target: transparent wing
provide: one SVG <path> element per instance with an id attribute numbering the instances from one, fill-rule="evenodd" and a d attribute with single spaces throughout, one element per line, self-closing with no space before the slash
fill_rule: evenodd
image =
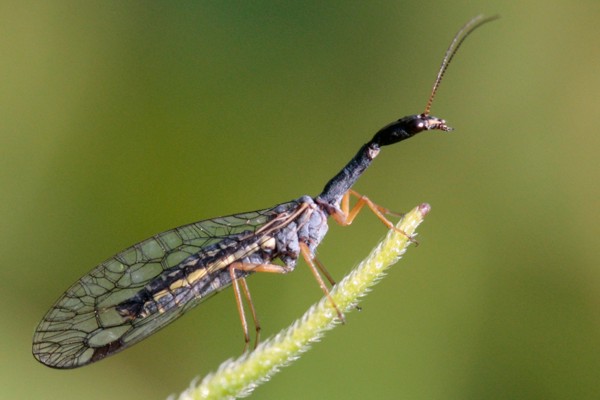
<path id="1" fill-rule="evenodd" d="M 33 338 L 33 355 L 41 362 L 54 368 L 73 368 L 88 364 L 115 353 L 140 341 L 180 316 L 187 310 L 203 301 L 223 286 L 209 284 L 209 290 L 202 293 L 188 293 L 177 301 L 177 307 L 170 308 L 165 312 L 156 312 L 137 318 L 126 317 L 116 306 L 132 298 L 152 280 L 167 270 L 176 270 L 183 261 L 194 255 L 203 254 L 203 250 L 220 243 L 227 242 L 227 246 L 235 250 L 235 241 L 250 237 L 276 217 L 283 215 L 297 207 L 298 202 L 288 202 L 273 208 L 206 220 L 186 225 L 161 233 L 128 248 L 100 264 L 70 287 L 52 307 L 38 326 Z"/>

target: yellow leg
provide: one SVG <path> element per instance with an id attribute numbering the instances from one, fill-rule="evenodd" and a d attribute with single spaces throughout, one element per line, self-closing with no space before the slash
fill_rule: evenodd
<path id="1" fill-rule="evenodd" d="M 332 218 L 339 224 L 343 226 L 347 226 L 351 224 L 361 210 L 366 205 L 373 212 L 384 225 L 406 236 L 412 243 L 419 244 L 414 239 L 401 230 L 394 226 L 394 224 L 385 217 L 385 214 L 399 215 L 385 208 L 380 206 L 373 202 L 367 197 L 360 194 L 350 188 L 344 195 L 341 202 L 341 212 L 333 213 Z M 357 202 L 351 209 L 349 199 L 351 195 L 359 199 Z"/>
<path id="2" fill-rule="evenodd" d="M 312 272 L 320 287 L 330 302 L 333 307 L 336 311 L 341 322 L 345 324 L 345 319 L 343 315 L 332 298 L 330 293 L 319 273 L 313 257 L 310 250 L 306 244 L 301 242 L 300 245 L 301 254 L 306 261 L 310 268 Z"/>
<path id="3" fill-rule="evenodd" d="M 245 278 L 237 278 L 235 274 L 235 270 L 250 272 L 263 272 L 284 274 L 293 270 L 289 267 L 273 264 L 255 264 L 239 262 L 234 262 L 229 267 L 229 271 L 234 291 L 234 295 L 238 312 L 242 327 L 245 345 L 244 346 L 244 353 L 247 349 L 250 341 L 248 326 L 242 299 L 242 291 L 250 308 L 251 313 L 256 331 L 255 349 L 258 344 L 261 328 L 253 302 Z"/>

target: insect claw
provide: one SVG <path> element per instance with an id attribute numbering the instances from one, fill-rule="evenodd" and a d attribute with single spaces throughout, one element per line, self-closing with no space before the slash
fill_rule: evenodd
<path id="1" fill-rule="evenodd" d="M 407 234 L 407 233 L 400 229 L 394 226 L 391 228 L 398 233 L 405 236 L 408 240 L 409 241 L 417 246 L 419 245 L 419 242 L 412 236 Z"/>

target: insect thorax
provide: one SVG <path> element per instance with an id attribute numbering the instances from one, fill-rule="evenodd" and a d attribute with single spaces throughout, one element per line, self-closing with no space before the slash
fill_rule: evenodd
<path id="1" fill-rule="evenodd" d="M 298 205 L 292 210 L 289 210 L 290 217 L 298 212 L 298 215 L 292 218 L 279 229 L 273 232 L 273 236 L 276 242 L 277 255 L 287 267 L 294 268 L 300 255 L 300 242 L 306 243 L 313 255 L 315 250 L 327 232 L 328 229 L 327 220 L 328 215 L 320 208 L 310 196 L 303 196 L 294 202 Z"/>

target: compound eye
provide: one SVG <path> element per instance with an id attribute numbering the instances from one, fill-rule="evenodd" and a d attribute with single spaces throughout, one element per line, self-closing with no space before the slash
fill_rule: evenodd
<path id="1" fill-rule="evenodd" d="M 419 117 L 415 117 L 411 122 L 410 125 L 410 129 L 412 133 L 417 133 L 427 129 L 427 124 L 425 120 Z"/>

